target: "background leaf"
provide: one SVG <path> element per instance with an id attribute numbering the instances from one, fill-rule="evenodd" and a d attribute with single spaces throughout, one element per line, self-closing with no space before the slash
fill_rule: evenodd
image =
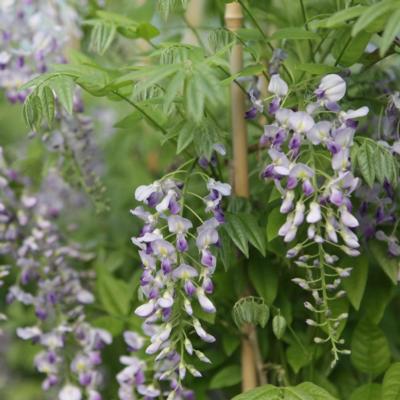
<path id="1" fill-rule="evenodd" d="M 387 339 L 384 334 L 378 326 L 366 320 L 362 320 L 357 326 L 353 334 L 351 345 L 351 360 L 354 366 L 361 372 L 375 376 L 379 375 L 386 370 L 390 362 L 390 353 Z"/>

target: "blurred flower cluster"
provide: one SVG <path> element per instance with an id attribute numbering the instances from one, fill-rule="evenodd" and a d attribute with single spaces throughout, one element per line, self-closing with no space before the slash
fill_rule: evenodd
<path id="1" fill-rule="evenodd" d="M 400 221 L 399 211 L 399 196 L 398 189 L 386 179 L 383 184 L 375 183 L 372 188 L 364 184 L 357 190 L 355 194 L 360 200 L 360 206 L 358 210 L 358 217 L 360 221 L 360 229 L 364 237 L 367 239 L 375 238 L 382 242 L 386 243 L 388 254 L 392 257 L 396 257 L 400 256 L 400 246 L 397 233 L 397 229 Z M 398 129 L 400 122 L 400 92 L 394 92 L 388 96 L 388 102 L 381 119 L 380 123 L 374 122 L 378 125 L 374 139 L 387 150 L 398 158 L 400 155 L 400 139 Z"/>
<path id="2" fill-rule="evenodd" d="M 51 178 L 51 186 L 47 185 L 37 194 L 33 194 L 29 181 L 7 166 L 2 153 L 0 153 L 0 252 L 3 258 L 10 259 L 9 271 L 14 283 L 8 288 L 7 303 L 16 301 L 35 310 L 36 322 L 35 326 L 19 327 L 16 332 L 20 338 L 32 341 L 43 348 L 35 357 L 35 368 L 46 376 L 42 386 L 45 391 L 53 387 L 60 388 L 59 400 L 81 400 L 85 391 L 89 400 L 101 400 L 98 389 L 101 384 L 101 375 L 98 368 L 102 364 L 100 351 L 104 345 L 112 343 L 109 332 L 92 327 L 86 320 L 85 306 L 94 302 L 94 296 L 86 286 L 94 277 L 77 267 L 93 258 L 92 254 L 83 251 L 79 245 L 71 243 L 62 236 L 57 224 L 57 218 L 63 210 L 66 201 L 64 181 Z M 66 385 L 68 380 L 76 383 Z M 51 189 L 45 194 L 46 187 Z M 57 187 L 56 182 L 62 183 Z"/>
<path id="3" fill-rule="evenodd" d="M 12 102 L 24 102 L 28 92 L 18 90 L 22 85 L 39 74 L 48 71 L 49 65 L 66 62 L 64 55 L 67 45 L 80 37 L 79 16 L 75 9 L 66 0 L 59 0 L 52 2 L 40 0 L 4 0 L 0 5 L 1 48 L 0 55 L 0 87 L 5 88 L 8 99 Z"/>

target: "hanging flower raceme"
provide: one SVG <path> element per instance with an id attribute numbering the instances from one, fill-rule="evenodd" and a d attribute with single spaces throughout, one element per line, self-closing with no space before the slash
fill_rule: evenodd
<path id="1" fill-rule="evenodd" d="M 229 185 L 210 179 L 207 183 L 208 195 L 203 199 L 206 213 L 212 215 L 205 222 L 193 209 L 186 204 L 187 185 L 173 179 L 166 178 L 146 186 L 137 187 L 135 198 L 147 207 L 139 206 L 131 212 L 145 223 L 139 235 L 131 239 L 138 248 L 143 270 L 140 290 L 147 301 L 135 310 L 136 315 L 144 318 L 143 331 L 149 339 L 135 338 L 132 333 L 126 333 L 125 338 L 129 346 L 134 349 L 144 346 L 146 354 L 152 356 L 146 367 L 137 358 L 125 358 L 121 361 L 127 366 L 118 379 L 121 385 L 120 398 L 124 400 L 131 398 L 132 386 L 135 381 L 138 393 L 149 398 L 156 398 L 162 393 L 170 399 L 191 399 L 193 394 L 182 387 L 181 382 L 188 372 L 195 377 L 202 376 L 190 361 L 194 357 L 204 362 L 210 362 L 208 358 L 191 343 L 193 334 L 206 343 L 213 343 L 216 339 L 204 329 L 195 310 L 195 302 L 205 313 L 215 313 L 215 307 L 210 298 L 213 291 L 212 276 L 216 267 L 215 251 L 219 244 L 218 227 L 225 221 L 221 205 L 223 197 L 230 195 L 231 189 Z M 152 383 L 147 386 L 141 376 L 147 369 L 153 370 Z M 195 218 L 187 218 L 186 211 Z M 139 384 L 136 375 L 140 370 Z"/>
<path id="2" fill-rule="evenodd" d="M 2 47 L 0 53 L 0 89 L 4 90 L 11 103 L 24 102 L 31 90 L 20 90 L 20 87 L 38 75 L 49 71 L 51 65 L 56 64 L 66 63 L 65 55 L 67 50 L 81 35 L 79 24 L 80 20 L 78 13 L 69 1 L 63 0 L 51 3 L 41 0 L 26 1 L 22 0 L 14 0 L 0 5 L 0 19 Z M 70 115 L 56 101 L 55 119 L 52 126 L 45 126 L 46 133 L 50 128 L 51 133 L 42 136 L 43 141 L 47 143 L 50 150 L 59 152 L 60 157 L 61 171 L 67 164 L 70 168 L 64 173 L 70 182 L 82 186 L 94 203 L 97 210 L 101 211 L 108 207 L 103 198 L 105 189 L 101 182 L 98 173 L 99 159 L 98 150 L 93 141 L 93 119 L 83 114 L 84 107 L 79 90 L 74 92 L 73 107 L 74 114 Z M 56 94 L 50 84 L 49 88 L 56 98 Z"/>
<path id="3" fill-rule="evenodd" d="M 59 399 L 84 398 L 84 393 L 87 398 L 93 400 L 101 400 L 99 389 L 102 379 L 98 368 L 101 364 L 101 350 L 103 346 L 111 343 L 111 335 L 106 331 L 92 327 L 86 320 L 85 305 L 93 303 L 95 296 L 83 285 L 84 273 L 72 266 L 92 259 L 92 255 L 84 252 L 75 244 L 66 244 L 62 239 L 55 221 L 63 206 L 59 203 L 56 208 L 53 202 L 46 201 L 47 195 L 43 192 L 36 195 L 31 195 L 29 182 L 7 167 L 4 159 L 0 157 L 0 246 L 2 256 L 10 259 L 10 267 L 19 279 L 9 289 L 7 296 L 8 303 L 17 301 L 34 309 L 37 321 L 34 326 L 17 328 L 17 335 L 24 340 L 30 340 L 43 348 L 35 357 L 35 368 L 46 376 L 42 386 L 44 390 L 59 391 Z M 67 375 L 74 384 L 67 384 Z M 52 186 L 51 191 L 56 191 L 56 187 Z"/>
<path id="4" fill-rule="evenodd" d="M 271 106 L 276 121 L 266 126 L 260 141 L 263 146 L 267 145 L 269 160 L 262 173 L 262 177 L 267 180 L 272 180 L 282 196 L 280 212 L 286 215 L 286 221 L 280 228 L 278 233 L 286 243 L 291 244 L 297 240 L 300 231 L 306 231 L 306 240 L 294 245 L 287 253 L 288 258 L 297 258 L 296 264 L 306 269 L 306 277 L 294 279 L 295 283 L 312 293 L 316 305 L 306 302 L 306 308 L 317 312 L 318 321 L 308 320 L 308 324 L 319 326 L 327 332 L 326 339 L 316 338 L 317 342 L 330 341 L 336 362 L 339 353 L 347 351 L 337 348 L 342 342 L 337 333 L 338 325 L 345 315 L 334 316 L 330 307 L 331 301 L 345 294 L 342 290 L 338 290 L 342 279 L 350 274 L 351 268 L 337 267 L 338 257 L 330 253 L 337 249 L 351 256 L 358 256 L 359 240 L 353 229 L 360 224 L 352 210 L 351 196 L 359 185 L 359 179 L 353 176 L 351 170 L 350 153 L 356 126 L 355 119 L 364 116 L 368 113 L 368 108 L 364 107 L 346 112 L 341 111 L 337 102 L 345 95 L 346 83 L 341 77 L 335 74 L 324 77 L 316 91 L 316 101 L 308 105 L 305 111 L 296 111 L 280 108 L 280 99 L 287 94 L 288 87 L 277 75 L 271 81 L 269 90 L 279 99 Z M 317 117 L 326 114 L 330 118 L 324 119 Z"/>

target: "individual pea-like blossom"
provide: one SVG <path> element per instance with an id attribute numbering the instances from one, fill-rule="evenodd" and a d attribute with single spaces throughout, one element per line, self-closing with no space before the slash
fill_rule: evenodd
<path id="1" fill-rule="evenodd" d="M 249 109 L 245 113 L 245 118 L 250 120 L 255 118 L 258 114 L 263 112 L 264 108 L 263 102 L 261 98 L 261 93 L 260 86 L 261 82 L 258 77 L 254 77 L 253 81 L 248 92 L 248 98 L 251 105 Z"/>
<path id="2" fill-rule="evenodd" d="M 33 309 L 36 317 L 36 323 L 32 326 L 19 327 L 16 334 L 22 339 L 31 341 L 41 348 L 34 360 L 37 371 L 46 375 L 42 385 L 43 390 L 58 394 L 58 399 L 85 398 L 93 400 L 102 400 L 99 391 L 102 381 L 100 370 L 101 362 L 101 349 L 106 345 L 111 343 L 112 337 L 107 331 L 93 327 L 86 320 L 85 306 L 94 302 L 94 296 L 84 282 L 92 277 L 76 267 L 94 257 L 89 253 L 85 252 L 76 243 L 68 243 L 62 236 L 57 225 L 57 219 L 63 209 L 63 204 L 48 201 L 45 191 L 46 185 L 37 195 L 31 192 L 29 181 L 7 166 L 0 151 L 0 205 L 0 244 L 1 254 L 9 263 L 18 279 L 9 288 L 6 299 L 8 303 L 17 302 Z M 52 199 L 57 189 L 53 178 L 51 187 Z M 66 382 L 66 376 L 70 377 L 71 383 Z"/>
<path id="3" fill-rule="evenodd" d="M 309 279 L 297 278 L 293 281 L 304 289 L 311 292 L 316 304 L 312 309 L 325 318 L 321 321 L 308 320 L 308 324 L 326 327 L 328 334 L 326 339 L 316 338 L 318 342 L 331 342 L 335 363 L 339 353 L 347 352 L 337 347 L 343 343 L 337 336 L 337 328 L 344 317 L 332 315 L 330 303 L 334 298 L 340 297 L 345 293 L 339 289 L 341 280 L 347 276 L 351 270 L 337 266 L 338 257 L 330 253 L 336 248 L 351 256 L 358 256 L 360 244 L 355 230 L 360 224 L 353 211 L 351 199 L 360 182 L 352 173 L 350 153 L 357 124 L 355 120 L 368 114 L 368 107 L 346 111 L 341 110 L 337 102 L 345 96 L 346 83 L 339 75 L 331 74 L 323 78 L 315 93 L 316 97 L 315 102 L 308 105 L 305 111 L 298 111 L 282 108 L 279 102 L 272 104 L 272 110 L 275 120 L 272 124 L 265 126 L 260 142 L 263 146 L 267 146 L 268 162 L 261 174 L 264 179 L 273 181 L 282 198 L 280 212 L 286 215 L 286 221 L 279 229 L 278 234 L 290 247 L 287 253 L 287 257 L 296 259 L 295 264 L 306 269 Z M 287 85 L 283 85 L 281 77 L 276 77 L 271 85 L 277 97 L 282 98 L 287 91 Z M 306 241 L 292 245 L 296 240 L 301 229 L 306 232 Z M 324 109 L 328 110 L 329 119 L 317 119 L 319 115 L 324 115 Z"/>
<path id="4" fill-rule="evenodd" d="M 282 99 L 288 94 L 288 86 L 286 82 L 282 79 L 278 73 L 271 75 L 268 87 L 268 92 L 276 96 L 271 102 L 269 108 L 269 113 L 274 114 L 279 108 L 280 103 Z"/>
<path id="5" fill-rule="evenodd" d="M 231 193 L 231 186 L 210 178 L 207 183 L 208 195 L 203 198 L 205 212 L 210 217 L 204 221 L 187 203 L 187 185 L 170 178 L 165 178 L 148 185 L 139 186 L 135 192 L 135 198 L 146 206 L 137 206 L 131 213 L 141 219 L 144 224 L 138 236 L 132 238 L 132 242 L 138 247 L 143 269 L 140 290 L 146 300 L 134 312 L 144 319 L 143 328 L 146 339 L 133 332 L 125 332 L 125 340 L 131 352 L 142 351 L 150 357 L 146 363 L 139 357 L 122 357 L 121 362 L 126 366 L 117 377 L 120 384 L 119 396 L 121 400 L 128 400 L 135 398 L 133 393 L 149 398 L 157 398 L 161 395 L 169 399 L 193 399 L 193 392 L 184 388 L 181 383 L 188 373 L 195 377 L 202 375 L 193 365 L 191 359 L 196 358 L 204 362 L 211 362 L 201 351 L 195 348 L 192 342 L 192 334 L 206 343 L 214 343 L 215 337 L 208 333 L 196 314 L 195 303 L 206 313 L 214 313 L 216 309 L 210 297 L 214 289 L 212 279 L 216 266 L 216 249 L 219 245 L 218 227 L 225 221 L 222 206 L 222 200 Z"/>

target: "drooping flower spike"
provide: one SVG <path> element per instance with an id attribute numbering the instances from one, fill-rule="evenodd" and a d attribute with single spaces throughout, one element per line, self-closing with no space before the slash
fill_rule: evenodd
<path id="1" fill-rule="evenodd" d="M 84 276 L 76 266 L 94 257 L 82 251 L 77 244 L 65 242 L 61 237 L 56 218 L 63 209 L 63 205 L 55 202 L 57 189 L 54 178 L 48 194 L 44 185 L 40 193 L 33 195 L 30 191 L 29 182 L 7 166 L 0 149 L 0 243 L 1 255 L 11 259 L 10 266 L 18 279 L 9 289 L 6 300 L 10 303 L 16 301 L 33 308 L 36 316 L 36 325 L 17 328 L 17 335 L 24 340 L 29 340 L 41 347 L 34 360 L 36 369 L 46 375 L 42 385 L 43 390 L 59 390 L 58 399 L 88 398 L 92 400 L 101 400 L 99 389 L 102 382 L 102 376 L 99 370 L 101 363 L 101 348 L 111 343 L 112 337 L 107 331 L 93 327 L 86 320 L 85 306 L 94 302 L 94 296 L 86 286 Z M 68 198 L 63 187 L 64 202 Z M 66 382 L 67 375 L 72 382 Z"/>
<path id="2" fill-rule="evenodd" d="M 136 309 L 135 314 L 144 318 L 143 331 L 147 338 L 145 339 L 132 332 L 125 332 L 125 339 L 132 350 L 143 348 L 146 354 L 152 358 L 146 363 L 135 357 L 122 358 L 121 362 L 128 366 L 118 375 L 120 400 L 131 400 L 133 391 L 153 399 L 162 393 L 169 399 L 193 399 L 193 393 L 183 387 L 182 382 L 188 372 L 196 378 L 202 375 L 189 360 L 194 357 L 204 362 L 209 362 L 208 358 L 200 351 L 194 348 L 191 339 L 193 334 L 207 343 L 213 343 L 216 339 L 204 329 L 196 315 L 194 304 L 197 303 L 205 313 L 214 313 L 216 309 L 210 297 L 213 291 L 212 276 L 216 267 L 215 249 L 219 244 L 218 228 L 224 221 L 221 200 L 232 192 L 230 185 L 209 179 L 207 183 L 208 195 L 204 197 L 205 213 L 211 216 L 205 222 L 186 205 L 186 187 L 177 180 L 166 178 L 148 185 L 139 186 L 135 192 L 135 198 L 144 204 L 149 211 L 138 205 L 131 213 L 145 222 L 139 235 L 132 238 L 132 242 L 137 246 L 143 269 L 140 289 L 146 301 Z M 186 216 L 187 210 L 191 210 L 191 215 Z M 152 371 L 150 379 L 148 371 Z M 142 378 L 147 374 L 147 379 Z"/>
<path id="3" fill-rule="evenodd" d="M 355 256 L 359 254 L 359 240 L 354 230 L 360 223 L 352 211 L 351 196 L 359 185 L 359 179 L 354 177 L 351 171 L 350 153 L 356 126 L 355 119 L 365 116 L 368 112 L 367 106 L 357 110 L 341 111 L 338 103 L 345 95 L 346 83 L 340 76 L 332 74 L 324 77 L 315 92 L 315 102 L 309 104 L 304 112 L 281 108 L 279 103 L 270 103 L 275 120 L 272 124 L 265 126 L 264 133 L 260 140 L 261 144 L 269 146 L 267 152 L 269 161 L 260 175 L 267 180 L 272 180 L 282 196 L 280 212 L 287 215 L 286 221 L 280 228 L 278 233 L 288 245 L 295 242 L 300 228 L 306 224 L 307 239 L 303 242 L 296 244 L 288 250 L 287 257 L 297 259 L 296 264 L 308 270 L 311 282 L 298 278 L 293 281 L 303 288 L 311 292 L 317 305 L 311 307 L 324 317 L 324 321 L 318 323 L 310 320 L 310 324 L 327 327 L 328 335 L 323 341 L 331 342 L 335 362 L 340 352 L 347 352 L 337 346 L 342 343 L 337 334 L 337 328 L 342 317 L 332 315 L 329 301 L 325 290 L 335 291 L 346 274 L 336 264 L 339 258 L 329 253 L 329 249 L 335 247 L 340 249 L 347 255 Z M 277 96 L 285 94 L 288 88 L 282 83 L 281 78 L 276 76 L 271 80 L 270 91 Z M 320 170 L 315 158 L 317 149 L 322 149 L 325 164 L 324 171 Z M 321 107 L 327 108 L 333 116 L 330 120 L 317 120 Z M 344 292 L 339 290 L 334 297 L 341 297 Z M 307 153 L 309 157 L 303 157 L 303 153 Z"/>

